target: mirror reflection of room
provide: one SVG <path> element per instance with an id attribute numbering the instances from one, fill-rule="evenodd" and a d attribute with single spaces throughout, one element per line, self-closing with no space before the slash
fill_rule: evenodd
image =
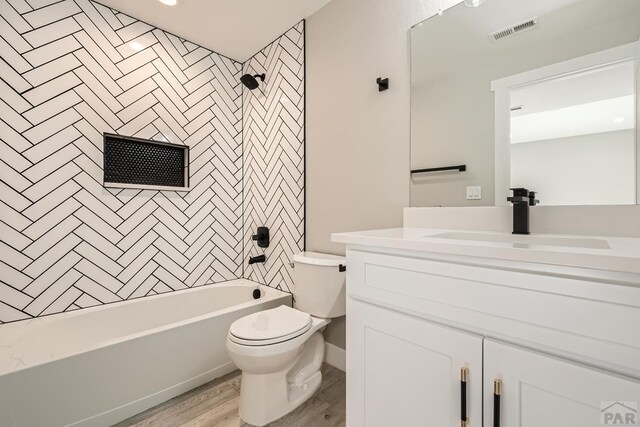
<path id="1" fill-rule="evenodd" d="M 525 187 L 536 191 L 542 205 L 594 205 L 635 204 L 638 199 L 637 101 L 638 59 L 640 55 L 640 2 L 633 0 L 491 0 L 473 8 L 461 3 L 415 26 L 411 34 L 412 66 L 411 104 L 411 171 L 458 166 L 465 168 L 411 174 L 411 206 L 483 206 L 506 205 L 510 187 Z"/>
<path id="2" fill-rule="evenodd" d="M 593 205 L 636 204 L 636 175 L 634 118 L 635 110 L 635 82 L 633 61 L 625 61 L 617 64 L 587 70 L 570 75 L 518 87 L 511 90 L 510 155 L 511 187 L 531 187 L 544 196 L 540 204 L 555 205 Z"/>

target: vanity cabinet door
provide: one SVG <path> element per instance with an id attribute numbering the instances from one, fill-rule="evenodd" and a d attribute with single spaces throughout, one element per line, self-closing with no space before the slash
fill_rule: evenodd
<path id="1" fill-rule="evenodd" d="M 461 426 L 462 397 L 461 368 L 467 368 L 466 407 L 469 427 L 481 427 L 482 393 L 482 337 L 439 325 L 411 316 L 369 304 L 348 299 L 347 332 L 347 426 L 383 427 L 398 426 L 424 427 Z"/>
<path id="2" fill-rule="evenodd" d="M 640 381 L 577 364 L 570 361 L 487 339 L 484 340 L 484 408 L 485 426 L 518 427 L 594 427 L 604 424 L 626 424 L 637 425 L 637 406 L 640 401 Z M 500 402 L 500 410 L 494 411 L 494 379 L 501 379 Z M 635 423 L 629 422 L 629 417 L 635 418 Z M 494 418 L 499 414 L 498 424 Z"/>

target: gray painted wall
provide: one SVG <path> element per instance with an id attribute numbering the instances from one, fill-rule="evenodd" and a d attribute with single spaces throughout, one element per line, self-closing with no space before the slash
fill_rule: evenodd
<path id="1" fill-rule="evenodd" d="M 334 0 L 307 20 L 307 250 L 344 254 L 344 246 L 330 242 L 330 235 L 334 232 L 395 227 L 402 226 L 402 209 L 410 203 L 410 62 L 409 27 L 437 13 L 438 6 L 445 9 L 459 2 L 455 0 Z M 331 324 L 326 333 L 327 342 L 345 348 L 344 321 Z M 379 94 L 375 81 L 378 76 L 390 77 L 391 89 Z M 628 218 L 640 217 L 640 206 L 629 206 Z M 595 220 L 615 207 L 600 207 L 594 215 Z M 580 207 L 562 209 L 580 212 Z"/>
<path id="2" fill-rule="evenodd" d="M 409 79 L 410 72 L 409 27 L 437 12 L 434 2 L 419 0 L 334 0 L 307 20 L 307 225 L 307 246 L 311 250 L 343 254 L 343 245 L 330 243 L 330 234 L 334 232 L 400 226 L 402 222 L 402 208 L 409 205 L 409 148 L 410 128 Z M 378 92 L 376 77 L 389 77 L 391 88 L 385 92 Z"/>
<path id="3" fill-rule="evenodd" d="M 511 144 L 511 186 L 534 189 L 538 192 L 541 205 L 616 205 L 636 203 L 636 180 L 635 131 L 631 129 L 617 131 Z"/>
<path id="4" fill-rule="evenodd" d="M 395 227 L 402 226 L 402 208 L 409 205 L 410 103 L 410 70 L 409 27 L 437 12 L 436 2 L 420 0 L 334 0 L 307 20 L 307 250 L 340 254 L 345 252 L 343 245 L 331 243 L 330 236 L 333 232 Z M 327 342 L 345 348 L 344 320 L 331 323 L 325 333 Z M 389 77 L 391 88 L 385 92 L 378 92 L 376 77 Z M 442 5 L 458 2 L 447 0 Z"/>

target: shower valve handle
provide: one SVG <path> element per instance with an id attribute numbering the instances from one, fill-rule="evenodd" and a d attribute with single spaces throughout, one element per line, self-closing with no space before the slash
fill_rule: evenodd
<path id="1" fill-rule="evenodd" d="M 270 239 L 269 230 L 267 227 L 262 226 L 257 228 L 257 233 L 252 236 L 252 240 L 257 242 L 258 247 L 264 248 L 268 248 L 270 243 Z"/>

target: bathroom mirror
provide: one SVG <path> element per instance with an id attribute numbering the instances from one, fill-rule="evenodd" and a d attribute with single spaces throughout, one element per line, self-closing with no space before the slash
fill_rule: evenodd
<path id="1" fill-rule="evenodd" d="M 481 2 L 466 0 L 411 28 L 411 206 L 483 206 L 506 205 L 510 187 L 523 187 L 537 191 L 542 205 L 593 205 L 634 204 L 640 201 L 638 112 L 640 40 L 640 0 L 488 0 Z"/>

